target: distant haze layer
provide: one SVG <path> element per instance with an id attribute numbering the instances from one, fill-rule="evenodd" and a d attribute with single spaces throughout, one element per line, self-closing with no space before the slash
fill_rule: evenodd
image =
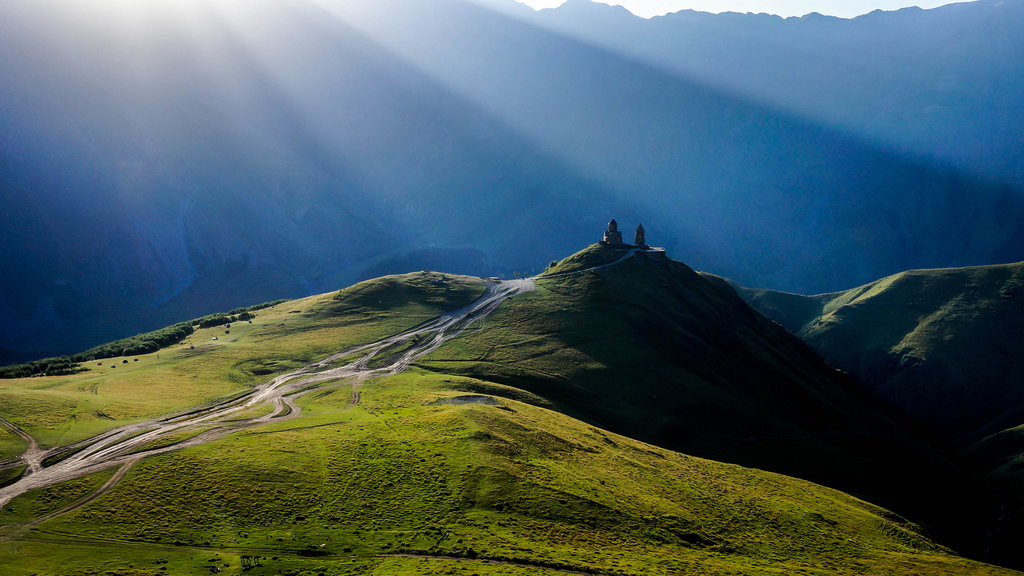
<path id="1" fill-rule="evenodd" d="M 847 18 L 858 16 L 876 10 L 893 10 L 914 6 L 924 8 L 933 8 L 952 3 L 946 0 L 932 0 L 912 3 L 898 0 L 888 1 L 871 0 L 835 1 L 807 0 L 622 0 L 620 1 L 606 1 L 602 3 L 622 6 L 638 16 L 651 17 L 684 10 L 694 10 L 715 13 L 729 12 L 750 13 L 765 13 L 783 16 L 802 16 L 813 12 Z M 562 5 L 566 0 L 522 0 L 522 3 L 537 9 L 554 8 Z"/>

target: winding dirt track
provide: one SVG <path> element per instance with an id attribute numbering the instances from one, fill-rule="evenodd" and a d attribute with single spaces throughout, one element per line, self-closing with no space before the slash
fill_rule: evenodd
<path id="1" fill-rule="evenodd" d="M 293 402 L 295 397 L 312 392 L 342 385 L 350 385 L 353 390 L 353 404 L 358 403 L 360 386 L 368 379 L 400 373 L 417 359 L 433 351 L 475 322 L 489 315 L 507 298 L 534 289 L 533 278 L 489 284 L 484 294 L 473 304 L 445 314 L 406 331 L 372 343 L 345 350 L 320 361 L 274 378 L 244 395 L 167 417 L 124 426 L 75 444 L 41 451 L 36 440 L 12 423 L 0 417 L 0 424 L 23 438 L 29 446 L 17 463 L 27 464 L 26 473 L 19 481 L 0 489 L 0 507 L 22 493 L 115 467 L 123 468 L 95 494 L 59 512 L 63 514 L 84 504 L 112 488 L 134 462 L 146 457 L 212 441 L 242 429 L 298 416 L 301 409 Z M 242 413 L 261 406 L 270 406 L 270 413 L 256 418 L 239 418 Z M 341 366 L 332 366 L 337 360 L 358 355 L 356 359 Z M 402 349 L 392 357 L 377 358 L 390 349 Z M 59 460 L 47 466 L 44 461 L 51 457 Z"/>
<path id="2" fill-rule="evenodd" d="M 167 417 L 124 426 L 72 445 L 42 450 L 34 438 L 7 420 L 0 418 L 0 424 L 22 437 L 29 445 L 20 459 L 0 466 L 8 467 L 22 463 L 28 466 L 25 474 L 16 482 L 0 489 L 0 507 L 28 491 L 60 483 L 114 467 L 122 467 L 112 478 L 93 494 L 45 518 L 36 520 L 33 525 L 71 511 L 91 501 L 113 488 L 133 464 L 142 458 L 209 442 L 241 430 L 269 422 L 298 417 L 300 410 L 293 399 L 307 393 L 350 384 L 353 392 L 351 406 L 359 403 L 359 388 L 367 379 L 397 374 L 407 369 L 412 362 L 433 351 L 477 321 L 492 313 L 505 299 L 534 289 L 536 277 L 488 284 L 485 292 L 476 302 L 375 342 L 348 349 L 289 373 L 278 376 L 243 395 Z M 549 278 L 593 271 L 618 264 L 634 255 L 638 250 L 629 250 L 620 258 L 605 265 L 545 276 Z M 249 418 L 240 417 L 245 411 L 266 405 L 272 409 L 264 416 Z M 356 359 L 339 366 L 331 364 L 356 355 Z M 402 350 L 389 356 L 387 350 Z M 58 460 L 47 466 L 46 459 Z"/>

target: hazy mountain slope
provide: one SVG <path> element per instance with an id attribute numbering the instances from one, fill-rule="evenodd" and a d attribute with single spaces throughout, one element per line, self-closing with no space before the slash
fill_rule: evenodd
<path id="1" fill-rule="evenodd" d="M 470 103 L 454 96 L 365 37 L 306 2 L 150 2 L 141 10 L 133 3 L 13 2 L 4 4 L 2 65 L 7 80 L 0 118 L 5 136 L 0 172 L 2 261 L 17 273 L 2 278 L 3 342 L 18 351 L 65 351 L 246 301 L 265 300 L 264 295 L 298 295 L 357 279 L 360 262 L 413 247 L 473 245 L 486 251 L 518 239 L 518 229 L 549 230 L 570 205 L 576 213 L 582 195 L 602 215 L 625 205 L 602 194 L 602 188 L 551 159 Z M 569 249 L 573 226 L 565 224 L 544 248 L 556 254 Z M 104 18 L 104 12 L 136 14 L 136 19 Z M 533 255 L 537 245 L 517 248 L 518 256 Z M 542 220 L 528 208 L 547 204 Z"/>
<path id="2" fill-rule="evenodd" d="M 1017 188 L 911 157 L 786 111 L 468 2 L 452 0 L 347 2 L 194 0 L 187 2 L 16 0 L 0 5 L 0 70 L 6 81 L 0 105 L 0 260 L 17 272 L 0 278 L 0 346 L 27 356 L 78 348 L 234 305 L 309 293 L 352 281 L 368 270 L 420 269 L 439 254 L 465 254 L 464 272 L 520 271 L 561 255 L 590 238 L 589 224 L 614 215 L 645 220 L 656 243 L 675 247 L 694 265 L 750 283 L 804 291 L 836 289 L 906 268 L 999 261 L 1022 258 L 1024 203 Z"/>
<path id="3" fill-rule="evenodd" d="M 783 18 L 765 14 L 712 14 L 684 11 L 644 21 L 619 8 L 582 0 L 572 0 L 557 10 L 518 14 L 523 18 L 726 91 L 735 91 L 775 108 L 827 123 L 896 149 L 949 162 L 969 172 L 1024 182 L 1024 148 L 1016 134 L 1024 123 L 1020 105 L 1024 98 L 1024 60 L 1018 48 L 1024 29 L 1024 4 L 1018 1 L 983 0 L 953 4 L 930 10 L 909 8 L 893 12 L 878 11 L 850 20 L 811 14 L 801 18 Z"/>
<path id="4" fill-rule="evenodd" d="M 109 489 L 83 501 L 114 476 L 112 470 L 25 494 L 0 510 L 0 562 L 11 575 L 132 574 L 426 574 L 602 574 L 701 573 L 749 575 L 807 571 L 820 574 L 1016 574 L 1011 571 L 958 558 L 894 514 L 840 492 L 789 477 L 691 457 L 615 434 L 542 407 L 542 398 L 492 382 L 416 369 L 356 388 L 347 382 L 295 397 L 301 412 L 214 442 L 142 460 Z M 281 304 L 259 313 L 252 324 L 198 331 L 189 340 L 119 369 L 120 386 L 106 367 L 58 378 L 0 382 L 11 397 L 95 389 L 111 403 L 132 402 L 141 389 L 155 398 L 198 383 L 230 379 L 244 387 L 285 368 L 276 363 L 309 359 L 402 330 L 422 318 L 458 307 L 481 292 L 481 281 L 434 274 L 382 278 L 339 292 Z M 66 415 L 46 423 L 38 416 L 11 412 L 6 400 L 0 411 L 36 434 L 79 421 Z M 726 289 L 674 264 L 675 273 L 690 277 L 688 301 L 703 301 Z M 812 385 L 820 364 L 807 354 L 792 358 L 789 374 L 809 376 L 793 385 Z M 748 312 L 744 334 L 773 325 Z M 730 312 L 719 312 L 721 320 L 737 320 Z M 489 323 L 479 334 L 502 326 Z"/>
<path id="5" fill-rule="evenodd" d="M 371 12 L 358 3 L 331 3 L 334 12 L 469 99 L 480 102 L 542 146 L 619 190 L 644 209 L 642 216 L 658 234 L 655 242 L 668 246 L 699 268 L 778 287 L 825 290 L 843 286 L 843 278 L 862 276 L 871 269 L 895 272 L 915 266 L 909 262 L 948 261 L 978 250 L 986 254 L 956 263 L 990 262 L 1019 247 L 1009 241 L 1024 231 L 1024 205 L 1018 190 L 979 180 L 946 166 L 901 153 L 799 115 L 777 109 L 740 94 L 659 68 L 641 59 L 546 29 L 542 18 L 524 20 L 450 2 L 431 3 L 391 0 L 377 3 Z"/>

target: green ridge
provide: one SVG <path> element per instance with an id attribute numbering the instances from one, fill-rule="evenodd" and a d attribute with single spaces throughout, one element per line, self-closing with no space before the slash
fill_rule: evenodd
<path id="1" fill-rule="evenodd" d="M 855 391 L 854 383 L 828 366 L 796 338 L 746 305 L 726 283 L 698 274 L 682 263 L 637 255 L 619 264 L 595 271 L 538 280 L 538 290 L 511 301 L 479 327 L 420 362 L 425 368 L 499 382 L 535 393 L 558 406 L 563 411 L 619 433 L 692 454 L 769 469 L 814 480 L 907 507 L 907 512 L 926 512 L 942 494 L 931 478 L 957 476 L 923 445 L 881 415 Z M 596 246 L 562 262 L 571 265 L 605 263 L 621 257 L 622 252 Z"/>
<path id="2" fill-rule="evenodd" d="M 904 440 L 842 391 L 844 382 L 797 342 L 745 307 L 724 283 L 710 282 L 682 265 L 637 257 L 610 268 L 538 281 L 539 289 L 508 301 L 474 330 L 451 342 L 417 368 L 363 385 L 357 396 L 346 386 L 298 397 L 299 416 L 236 433 L 217 441 L 141 460 L 112 489 L 76 510 L 35 524 L 40 518 L 75 503 L 111 477 L 112 471 L 19 496 L 0 511 L 0 563 L 5 575 L 224 575 L 458 574 L 759 575 L 780 574 L 1014 574 L 1008 570 L 962 559 L 929 539 L 919 527 L 861 499 L 797 478 L 686 455 L 608 430 L 638 427 L 645 417 L 666 440 L 673 416 L 706 447 L 719 445 L 726 434 L 760 427 L 800 434 L 831 430 L 863 417 L 892 443 Z M 479 297 L 486 284 L 478 279 L 422 273 L 379 279 L 336 293 L 276 305 L 226 337 L 220 328 L 198 330 L 188 341 L 116 370 L 92 365 L 88 373 L 0 382 L 0 413 L 51 446 L 115 425 L 238 393 L 282 369 L 398 332 Z M 842 447 L 821 437 L 786 445 L 824 456 Z M 715 428 L 713 406 L 737 397 L 737 418 Z M 702 361 L 665 360 L 672 350 L 693 350 Z M 737 458 L 773 447 L 763 440 L 756 448 L 735 448 Z M 806 419 L 796 418 L 807 406 L 822 411 Z M 106 417 L 83 424 L 99 405 Z M 760 371 L 760 381 L 745 379 L 750 370 Z"/>
<path id="3" fill-rule="evenodd" d="M 745 299 L 809 343 L 833 364 L 850 372 L 879 395 L 944 436 L 971 438 L 999 423 L 1004 415 L 1012 416 L 1024 403 L 1024 389 L 1017 385 L 1024 376 L 1024 263 L 1005 265 L 904 272 L 857 288 L 832 294 L 805 297 L 762 290 L 740 289 Z"/>
<path id="4" fill-rule="evenodd" d="M 181 343 L 151 353 L 86 364 L 86 371 L 70 376 L 51 376 L 0 381 L 0 414 L 32 434 L 45 447 L 69 444 L 125 424 L 183 410 L 241 393 L 281 372 L 300 367 L 347 347 L 357 345 L 412 327 L 449 309 L 470 303 L 483 292 L 484 282 L 476 278 L 430 273 L 419 273 L 375 279 L 337 292 L 286 302 L 261 311 L 253 321 L 233 324 L 229 334 L 222 326 L 197 329 Z M 0 429 L 0 459 L 17 454 L 21 448 L 20 440 L 1 435 L 7 430 Z"/>
<path id="5" fill-rule="evenodd" d="M 975 491 L 992 497 L 983 513 L 989 516 L 989 525 L 978 532 L 991 535 L 986 545 L 1000 558 L 1019 563 L 1018 538 L 1024 531 L 1024 389 L 1019 385 L 1024 379 L 1024 263 L 1002 265 L 903 272 L 848 291 L 816 296 L 802 296 L 763 290 L 739 289 L 750 303 L 804 339 L 828 361 L 849 372 L 879 398 L 939 438 L 964 465 L 984 480 Z"/>

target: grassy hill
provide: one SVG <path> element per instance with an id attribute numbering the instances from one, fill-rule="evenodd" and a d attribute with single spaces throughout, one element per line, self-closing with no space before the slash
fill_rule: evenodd
<path id="1" fill-rule="evenodd" d="M 708 446 L 758 426 L 804 436 L 750 439 L 759 450 L 822 457 L 849 441 L 839 433 L 858 422 L 890 443 L 910 442 L 897 428 L 870 413 L 807 348 L 749 309 L 722 283 L 707 281 L 681 264 L 636 258 L 597 272 L 577 272 L 539 280 L 537 290 L 508 301 L 478 327 L 438 350 L 418 367 L 360 385 L 345 383 L 296 395 L 298 414 L 198 445 L 24 494 L 0 509 L 0 563 L 5 575 L 162 575 L 525 574 L 644 575 L 669 574 L 1015 574 L 1008 570 L 963 559 L 932 541 L 920 527 L 854 496 L 789 476 L 690 456 L 608 430 L 636 426 L 646 412 L 659 439 L 670 438 L 672 413 L 688 434 L 709 427 L 697 440 Z M 335 293 L 279 304 L 245 324 L 198 330 L 189 341 L 111 369 L 112 359 L 79 375 L 0 381 L 0 414 L 47 445 L 63 444 L 134 419 L 172 412 L 247 389 L 286 369 L 408 328 L 479 297 L 486 284 L 476 279 L 421 273 L 378 279 Z M 700 410 L 724 409 L 727 398 L 747 398 L 718 424 L 701 412 L 677 412 L 685 395 L 696 395 Z M 707 362 L 687 364 L 687 354 L 665 368 L 652 365 L 691 349 Z M 583 263 L 608 257 L 595 248 L 574 257 Z M 493 345 L 486 358 L 454 358 Z M 20 445 L 0 438 L 8 456 L 18 453 Z M 741 379 L 761 369 L 761 386 Z M 757 452 L 738 441 L 736 457 Z M 100 409 L 111 418 L 88 418 Z M 651 322 L 652 311 L 669 323 Z M 844 464 L 855 475 L 858 460 Z M 681 372 L 685 379 L 658 380 Z"/>
<path id="2" fill-rule="evenodd" d="M 257 313 L 255 320 L 197 330 L 180 343 L 150 354 L 102 359 L 85 365 L 87 371 L 70 377 L 63 376 L 0 380 L 0 415 L 32 434 L 44 448 L 72 443 L 124 424 L 178 411 L 249 390 L 253 384 L 268 380 L 272 375 L 298 367 L 352 345 L 370 341 L 410 327 L 447 310 L 471 302 L 483 292 L 484 283 L 477 278 L 421 273 L 379 278 L 342 291 L 286 302 Z M 0 460 L 16 455 L 23 449 L 23 443 L 0 427 Z M 435 283 L 444 276 L 446 284 Z"/>
<path id="3" fill-rule="evenodd" d="M 1019 385 L 1024 377 L 1024 263 L 1004 265 L 904 272 L 848 291 L 812 296 L 739 288 L 741 294 L 757 308 L 803 338 L 834 365 L 848 371 L 877 397 L 897 408 L 948 444 L 951 450 L 987 484 L 980 490 L 994 495 L 988 513 L 991 518 L 989 547 L 1008 558 L 1015 558 L 1020 533 L 1024 533 L 1024 391 Z"/>
<path id="4" fill-rule="evenodd" d="M 567 273 L 614 261 L 620 253 L 595 245 L 549 269 L 550 278 L 538 280 L 538 290 L 510 302 L 475 331 L 447 345 L 420 363 L 422 367 L 501 383 L 539 395 L 564 412 L 617 432 L 687 453 L 782 472 L 906 506 L 916 497 L 923 511 L 940 498 L 934 478 L 954 478 L 957 474 L 921 443 L 880 414 L 848 378 L 828 366 L 795 337 L 746 305 L 726 283 L 702 276 L 681 263 L 640 255 L 614 266 L 591 272 Z"/>
<path id="5" fill-rule="evenodd" d="M 1024 390 L 1018 384 L 1024 376 L 1024 263 L 951 269 L 907 271 L 848 291 L 814 296 L 802 296 L 763 290 L 741 289 L 742 295 L 754 306 L 808 342 L 834 365 L 848 371 L 879 395 L 945 437 L 972 438 L 978 433 L 1017 419 L 1024 404 Z"/>

